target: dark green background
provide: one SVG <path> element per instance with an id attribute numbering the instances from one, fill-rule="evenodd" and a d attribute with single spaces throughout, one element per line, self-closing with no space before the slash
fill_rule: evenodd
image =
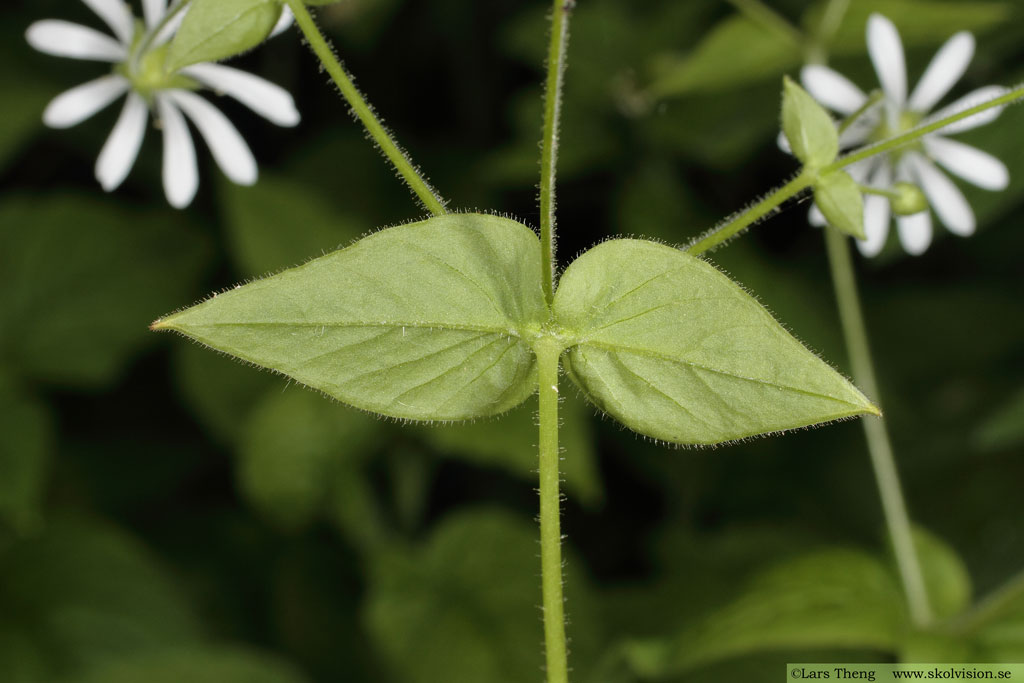
<path id="1" fill-rule="evenodd" d="M 6 0 L 0 13 L 0 678 L 4 682 L 294 681 L 536 681 L 542 678 L 532 408 L 463 429 L 410 427 L 368 417 L 173 336 L 147 332 L 149 321 L 221 289 L 322 254 L 375 229 L 423 215 L 365 138 L 293 30 L 234 62 L 290 89 L 305 119 L 297 129 L 279 130 L 232 101 L 217 101 L 248 139 L 262 167 L 254 189 L 231 186 L 199 145 L 202 181 L 195 204 L 183 213 L 167 207 L 159 182 L 160 134 L 150 129 L 138 164 L 123 187 L 106 196 L 91 175 L 95 158 L 118 113 L 116 105 L 69 131 L 44 130 L 40 111 L 55 94 L 101 74 L 103 66 L 33 53 L 22 37 L 28 23 L 47 16 L 102 26 L 83 4 L 69 0 Z M 874 618 L 871 590 L 832 594 L 816 568 L 793 573 L 785 601 L 755 593 L 735 611 L 739 627 L 700 636 L 691 630 L 746 590 L 744 582 L 764 569 L 827 546 L 848 546 L 854 558 L 838 579 L 855 578 L 856 558 L 887 568 L 884 529 L 860 425 L 855 421 L 707 450 L 668 450 L 637 437 L 569 397 L 566 407 L 568 602 L 575 680 L 628 682 L 647 676 L 683 681 L 781 681 L 786 661 L 982 656 L 943 635 L 901 631 L 897 647 L 865 647 L 863 640 L 821 639 L 834 623 Z M 958 552 L 980 597 L 1024 568 L 1024 293 L 1020 264 L 1024 246 L 1024 108 L 1015 106 L 995 124 L 960 137 L 1003 158 L 1012 171 L 1011 187 L 998 195 L 964 187 L 980 218 L 978 234 L 962 240 L 937 227 L 935 244 L 919 259 L 903 255 L 894 241 L 880 259 L 856 261 L 888 420 L 913 517 Z M 559 250 L 563 264 L 592 243 L 626 233 L 682 244 L 786 178 L 796 168 L 775 146 L 781 74 L 797 72 L 800 56 L 757 29 L 729 38 L 730 5 L 710 0 L 581 0 L 573 22 L 559 170 Z M 547 3 L 521 0 L 346 0 L 319 12 L 322 24 L 367 96 L 453 208 L 497 210 L 536 226 L 537 148 Z M 820 231 L 806 226 L 806 204 L 794 204 L 711 258 L 761 300 L 799 338 L 835 366 L 847 368 Z M 979 52 L 956 92 L 1024 78 L 1024 17 L 1017 3 L 855 0 L 835 45 L 833 64 L 868 89 L 875 81 L 863 49 L 863 20 L 872 8 L 883 8 L 905 33 L 912 84 L 938 46 L 960 27 L 978 32 Z M 957 610 L 967 589 L 956 560 L 943 556 L 935 572 Z M 1024 602 L 1020 597 L 1003 656 L 1024 661 Z M 643 652 L 660 649 L 718 663 L 643 666 Z M 671 93 L 637 111 L 637 92 L 666 72 Z M 798 25 L 808 2 L 771 3 Z M 797 635 L 763 653 L 783 622 Z"/>

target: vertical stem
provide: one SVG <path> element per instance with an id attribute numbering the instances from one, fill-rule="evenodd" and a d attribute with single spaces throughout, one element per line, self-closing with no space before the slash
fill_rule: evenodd
<path id="1" fill-rule="evenodd" d="M 295 16 L 296 23 L 302 31 L 310 47 L 319 59 L 349 105 L 352 111 L 364 126 L 370 136 L 419 199 L 424 207 L 434 215 L 446 214 L 444 202 L 412 163 L 404 151 L 400 148 L 355 86 L 329 44 L 319 30 L 302 0 L 284 0 Z"/>
<path id="2" fill-rule="evenodd" d="M 542 286 L 546 300 L 550 304 L 553 298 L 555 261 L 555 182 L 565 58 L 568 42 L 568 19 L 576 0 L 553 0 L 551 33 L 547 66 L 547 74 L 544 101 L 544 115 L 542 139 L 540 193 L 540 213 L 542 256 Z"/>
<path id="3" fill-rule="evenodd" d="M 862 418 L 868 446 L 885 518 L 912 619 L 919 626 L 927 625 L 933 619 L 919 560 L 912 536 L 910 523 L 888 434 L 882 418 Z M 837 230 L 826 226 L 825 231 L 827 249 L 842 328 L 850 359 L 854 381 L 875 401 L 879 403 L 879 392 L 871 356 L 851 258 L 846 237 Z"/>
<path id="4" fill-rule="evenodd" d="M 535 346 L 538 362 L 539 402 L 539 479 L 543 617 L 545 640 L 547 683 L 568 683 L 567 649 L 566 645 L 561 556 L 559 446 L 558 436 L 559 422 L 558 412 L 559 406 L 559 360 L 562 349 L 560 344 L 550 337 L 539 339 Z"/>

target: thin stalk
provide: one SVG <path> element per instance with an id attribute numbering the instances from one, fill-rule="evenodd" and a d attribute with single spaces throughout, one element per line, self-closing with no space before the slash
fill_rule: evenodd
<path id="1" fill-rule="evenodd" d="M 1002 586 L 981 600 L 970 610 L 952 623 L 952 630 L 959 634 L 968 634 L 983 625 L 1011 605 L 1020 601 L 1024 594 L 1024 570 L 1013 577 Z"/>
<path id="2" fill-rule="evenodd" d="M 912 620 L 919 626 L 925 626 L 931 622 L 932 616 L 919 559 L 911 532 L 911 524 L 904 500 L 890 441 L 883 418 L 862 418 L 870 456 L 880 496 L 885 519 Z M 840 318 L 855 383 L 877 403 L 880 398 L 856 283 L 853 265 L 846 237 L 837 230 L 826 226 L 825 231 L 827 250 Z"/>
<path id="3" fill-rule="evenodd" d="M 562 349 L 560 344 L 551 338 L 540 338 L 535 347 L 538 364 L 539 398 L 539 483 L 543 619 L 544 624 L 547 683 L 568 683 L 568 671 L 563 592 L 560 519 L 559 428 L 559 360 Z"/>
<path id="4" fill-rule="evenodd" d="M 873 107 L 884 99 L 884 94 L 880 91 L 876 90 L 870 95 L 862 106 L 842 122 L 838 129 L 838 134 L 841 136 L 862 116 Z"/>
<path id="5" fill-rule="evenodd" d="M 551 28 L 544 102 L 544 115 L 541 147 L 540 218 L 542 253 L 542 287 L 547 303 L 552 302 L 554 290 L 555 254 L 555 186 L 562 93 L 568 37 L 569 16 L 576 0 L 554 0 L 551 17 Z"/>
<path id="6" fill-rule="evenodd" d="M 168 9 L 157 25 L 152 28 L 147 30 L 132 51 L 130 59 L 132 69 L 137 69 L 140 61 L 142 57 L 148 50 L 152 46 L 153 42 L 168 25 L 190 4 L 191 0 L 180 0 Z"/>
<path id="7" fill-rule="evenodd" d="M 760 0 L 729 0 L 727 1 L 756 24 L 770 31 L 786 41 L 798 47 L 803 44 L 803 34 L 783 16 Z"/>
<path id="8" fill-rule="evenodd" d="M 873 156 L 900 148 L 928 134 L 992 108 L 1012 104 L 1024 98 L 1024 85 L 1019 85 L 1006 93 L 938 120 L 920 125 L 902 134 L 898 135 L 839 158 L 834 162 L 820 169 L 822 174 L 838 170 Z"/>
<path id="9" fill-rule="evenodd" d="M 790 181 L 747 209 L 737 214 L 732 218 L 714 228 L 693 244 L 687 248 L 687 252 L 693 255 L 701 254 L 725 242 L 751 225 L 763 219 L 769 215 L 780 205 L 787 200 L 797 195 L 813 183 L 814 175 L 806 172 L 802 172 Z"/>
<path id="10" fill-rule="evenodd" d="M 425 209 L 436 215 L 446 214 L 444 202 L 419 171 L 376 116 L 372 108 L 361 95 L 316 24 L 302 0 L 285 0 L 295 17 L 296 22 L 314 52 L 367 132 L 409 187 L 419 199 Z"/>
<path id="11" fill-rule="evenodd" d="M 805 169 L 792 180 L 774 191 L 748 209 L 712 229 L 686 249 L 691 255 L 699 255 L 721 244 L 767 216 L 782 203 L 811 187 L 818 178 L 874 156 L 888 152 L 907 145 L 928 134 L 989 109 L 1014 103 L 1024 98 L 1024 85 L 1020 85 L 1002 95 L 930 123 L 921 125 L 902 134 L 838 158 L 834 162 L 814 171 Z"/>

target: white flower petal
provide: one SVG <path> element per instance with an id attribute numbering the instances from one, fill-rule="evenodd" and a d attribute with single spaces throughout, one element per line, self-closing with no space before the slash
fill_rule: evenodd
<path id="1" fill-rule="evenodd" d="M 935 55 L 911 95 L 907 105 L 910 110 L 921 112 L 930 111 L 952 88 L 965 72 L 974 54 L 975 40 L 971 32 L 961 31 L 950 38 Z"/>
<path id="2" fill-rule="evenodd" d="M 157 25 L 167 12 L 167 0 L 142 0 L 143 10 L 146 26 L 152 28 Z"/>
<path id="3" fill-rule="evenodd" d="M 867 142 L 871 133 L 877 126 L 877 120 L 869 114 L 865 114 L 839 134 L 839 140 L 840 149 L 847 149 L 861 146 Z"/>
<path id="4" fill-rule="evenodd" d="M 294 21 L 294 16 L 289 6 L 284 6 L 282 13 L 277 23 L 269 35 L 270 38 L 277 36 L 290 28 Z"/>
<path id="5" fill-rule="evenodd" d="M 134 17 L 128 6 L 121 0 L 81 0 L 108 25 L 123 45 L 127 46 L 131 44 L 134 34 Z"/>
<path id="6" fill-rule="evenodd" d="M 103 147 L 96 163 L 95 174 L 103 189 L 109 192 L 120 186 L 130 171 L 136 160 L 144 138 L 146 125 L 148 118 L 148 109 L 142 97 L 133 92 L 128 95 L 126 103 L 115 126 Z"/>
<path id="7" fill-rule="evenodd" d="M 898 30 L 889 19 L 878 13 L 872 13 L 869 17 L 867 27 L 867 43 L 870 56 L 879 80 L 886 95 L 897 107 L 901 108 L 906 100 L 907 80 L 904 52 Z"/>
<path id="8" fill-rule="evenodd" d="M 865 103 L 867 97 L 860 89 L 845 77 L 827 66 L 817 65 L 808 65 L 801 70 L 801 80 L 805 88 L 818 102 L 835 111 L 847 115 L 854 113 Z"/>
<path id="9" fill-rule="evenodd" d="M 1002 86 L 986 86 L 973 91 L 928 117 L 927 121 L 936 121 L 966 110 L 1005 94 L 1010 91 Z M 992 122 L 1001 114 L 1005 106 L 994 107 L 940 129 L 941 135 L 949 135 L 966 131 Z"/>
<path id="10" fill-rule="evenodd" d="M 184 208 L 190 204 L 198 190 L 198 172 L 193 142 L 183 115 L 168 98 L 161 95 L 155 98 L 163 130 L 164 151 L 163 162 L 163 180 L 165 193 L 170 204 L 176 208 Z"/>
<path id="11" fill-rule="evenodd" d="M 123 61 L 127 54 L 126 48 L 111 37 L 88 27 L 60 20 L 41 20 L 30 25 L 26 32 L 26 40 L 35 49 L 50 55 L 80 59 L 113 62 Z"/>
<path id="12" fill-rule="evenodd" d="M 897 225 L 900 242 L 907 253 L 915 256 L 920 255 L 926 251 L 932 240 L 932 232 L 931 217 L 929 211 L 923 211 L 912 215 L 897 217 Z"/>
<path id="13" fill-rule="evenodd" d="M 957 141 L 938 136 L 930 136 L 923 139 L 924 146 L 935 160 L 953 174 L 974 185 L 988 190 L 997 191 L 1006 189 L 1009 183 L 1009 171 L 1002 161 L 984 151 Z"/>
<path id="14" fill-rule="evenodd" d="M 291 127 L 297 125 L 301 118 L 289 93 L 279 86 L 252 74 L 234 68 L 212 63 L 201 63 L 181 69 L 181 73 L 196 79 L 216 91 L 221 92 L 237 100 L 265 118 L 278 125 Z"/>
<path id="15" fill-rule="evenodd" d="M 812 203 L 808 213 L 808 221 L 812 226 L 819 227 L 823 227 L 827 225 L 827 220 L 816 203 Z"/>
<path id="16" fill-rule="evenodd" d="M 886 242 L 889 232 L 891 217 L 890 206 L 887 198 L 876 195 L 866 195 L 864 206 L 864 214 L 865 240 L 858 240 L 857 245 L 861 253 L 868 257 L 874 257 L 880 253 Z M 882 162 L 868 180 L 872 187 L 887 188 L 891 185 L 892 179 L 891 167 L 888 163 Z"/>
<path id="17" fill-rule="evenodd" d="M 170 90 L 165 93 L 194 123 L 209 147 L 216 161 L 227 177 L 237 184 L 251 185 L 256 182 L 258 175 L 257 165 L 249 148 L 237 130 L 219 110 L 203 98 L 185 90 Z"/>
<path id="18" fill-rule="evenodd" d="M 913 170 L 921 188 L 940 221 L 953 233 L 962 236 L 968 236 L 974 233 L 976 226 L 975 216 L 966 199 L 957 186 L 929 160 L 916 153 L 907 154 L 907 160 Z"/>
<path id="19" fill-rule="evenodd" d="M 49 103 L 43 113 L 43 120 L 46 125 L 53 128 L 67 128 L 82 122 L 110 104 L 129 89 L 129 81 L 120 75 L 109 75 L 85 83 L 60 94 Z"/>
<path id="20" fill-rule="evenodd" d="M 153 42 L 154 46 L 159 46 L 164 44 L 171 40 L 181 26 L 191 6 L 189 6 L 177 12 L 159 32 Z"/>

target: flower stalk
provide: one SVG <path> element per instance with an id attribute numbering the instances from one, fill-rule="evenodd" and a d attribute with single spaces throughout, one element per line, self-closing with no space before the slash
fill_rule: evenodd
<path id="1" fill-rule="evenodd" d="M 296 22 L 314 52 L 367 132 L 419 200 L 424 208 L 434 215 L 447 214 L 444 201 L 414 165 L 381 122 L 357 88 L 319 29 L 302 0 L 284 0 L 295 16 Z"/>
<path id="2" fill-rule="evenodd" d="M 919 627 L 927 626 L 932 621 L 932 611 L 929 603 L 919 558 L 914 545 L 910 521 L 903 495 L 890 441 L 883 418 L 861 419 L 864 427 L 871 461 L 882 504 L 883 511 L 912 620 Z M 827 226 L 824 230 L 830 267 L 843 334 L 850 360 L 854 382 L 876 402 L 880 404 L 878 385 L 871 356 L 866 328 L 859 299 L 853 266 L 846 237 L 837 230 Z"/>

